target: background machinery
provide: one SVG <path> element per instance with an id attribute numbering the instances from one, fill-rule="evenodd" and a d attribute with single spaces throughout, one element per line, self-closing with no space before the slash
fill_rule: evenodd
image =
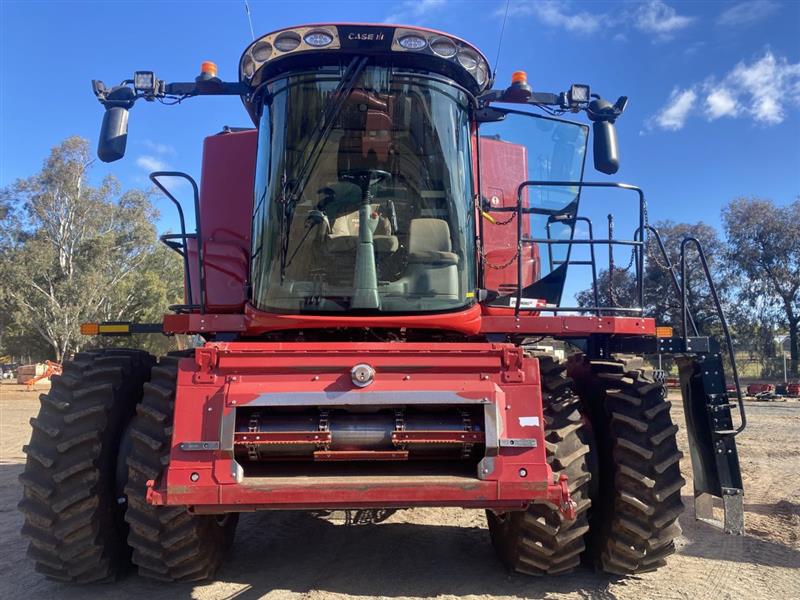
<path id="1" fill-rule="evenodd" d="M 722 498 L 726 531 L 742 533 L 742 487 L 734 438 L 745 424 L 735 427 L 725 379 L 717 342 L 697 335 L 685 304 L 682 335 L 661 332 L 642 314 L 644 243 L 658 233 L 647 224 L 644 192 L 631 185 L 582 182 L 589 127 L 559 117 L 584 111 L 592 123 L 595 168 L 614 174 L 619 164 L 614 125 L 628 100 L 609 103 L 579 84 L 562 93 L 535 92 L 520 71 L 507 89 L 493 89 L 489 63 L 475 47 L 446 33 L 406 26 L 326 24 L 282 29 L 256 39 L 241 56 L 238 82 L 223 82 L 208 62 L 194 82 L 166 83 L 147 71 L 110 89 L 97 80 L 93 88 L 105 111 L 98 153 L 105 162 L 124 156 L 129 110 L 137 100 L 180 100 L 199 95 L 239 95 L 256 128 L 230 129 L 205 139 L 201 184 L 182 173 L 153 173 L 152 179 L 178 207 L 182 231 L 161 237 L 185 262 L 185 299 L 157 324 L 87 323 L 86 334 L 152 331 L 200 335 L 205 342 L 194 350 L 158 359 L 136 350 L 87 350 L 64 364 L 33 423 L 21 506 L 30 553 L 40 571 L 55 579 L 82 582 L 111 579 L 131 560 L 143 575 L 166 580 L 198 580 L 213 575 L 231 544 L 239 512 L 269 509 L 390 509 L 420 506 L 486 508 L 492 542 L 507 566 L 529 574 L 566 574 L 584 559 L 613 574 L 630 574 L 656 569 L 675 548 L 684 479 L 662 376 L 646 368 L 642 355 L 671 352 L 679 362 L 699 517 L 715 497 Z M 596 188 L 614 189 L 635 199 L 639 210 L 631 238 L 594 238 L 590 221 L 578 213 L 581 195 Z M 635 306 L 600 306 L 595 248 L 612 250 L 627 247 L 637 286 Z M 568 266 L 591 267 L 595 306 L 571 307 L 561 299 Z M 166 176 L 187 178 L 194 192 L 195 232 L 187 232 L 181 205 L 163 182 Z M 671 269 L 680 299 L 688 293 L 677 265 Z M 511 142 L 508 131 L 531 130 L 529 140 Z"/>

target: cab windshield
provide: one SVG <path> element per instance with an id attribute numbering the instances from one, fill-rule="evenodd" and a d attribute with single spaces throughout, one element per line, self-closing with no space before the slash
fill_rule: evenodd
<path id="1" fill-rule="evenodd" d="M 368 66 L 343 87 L 344 68 L 330 67 L 288 75 L 269 84 L 261 118 L 256 176 L 252 268 L 253 303 L 258 309 L 282 312 L 407 312 L 456 310 L 474 302 L 475 276 L 474 218 L 467 94 L 450 82 L 418 72 L 394 70 L 387 66 Z M 330 114 L 328 131 L 320 130 Z"/>

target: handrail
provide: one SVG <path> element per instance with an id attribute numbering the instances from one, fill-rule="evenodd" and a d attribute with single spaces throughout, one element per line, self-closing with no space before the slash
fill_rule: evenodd
<path id="1" fill-rule="evenodd" d="M 675 292 L 678 299 L 682 301 L 682 289 L 677 277 L 674 266 L 669 256 L 659 232 L 655 227 L 649 225 L 645 225 L 645 230 L 649 231 L 655 237 L 662 255 L 666 263 L 666 270 L 669 271 Z M 699 331 L 693 318 L 691 312 L 687 312 L 688 318 L 695 336 L 699 336 Z M 634 237 L 642 235 L 638 229 Z"/>
<path id="2" fill-rule="evenodd" d="M 594 240 L 593 231 L 593 223 L 588 217 L 582 216 L 574 216 L 569 219 L 565 219 L 558 221 L 547 220 L 546 229 L 547 239 L 551 241 L 551 225 L 553 222 L 566 223 L 572 222 L 573 226 L 579 221 L 586 223 L 588 230 L 588 240 Z M 593 243 L 589 245 L 590 255 L 589 265 L 591 266 L 592 274 L 592 286 L 594 303 L 595 307 L 599 307 L 599 295 L 597 278 L 595 248 Z M 564 263 L 568 266 L 571 264 L 585 264 L 578 261 L 570 261 L 568 255 L 565 261 L 554 261 L 552 257 L 552 249 L 548 243 L 549 266 L 551 273 L 554 269 L 555 262 Z"/>
<path id="3" fill-rule="evenodd" d="M 728 350 L 741 418 L 741 424 L 735 431 L 734 436 L 742 432 L 746 426 L 746 416 L 732 341 L 726 319 L 715 286 L 713 282 L 703 248 L 699 240 L 694 237 L 685 237 L 681 244 L 681 253 L 680 262 L 682 290 L 682 330 L 684 339 L 688 337 L 688 281 L 686 275 L 686 249 L 689 244 L 693 244 L 696 250 L 708 284 L 713 301 L 719 317 Z"/>
<path id="4" fill-rule="evenodd" d="M 645 200 L 644 193 L 639 187 L 623 183 L 611 182 L 556 181 L 530 180 L 520 183 L 517 189 L 516 215 L 517 219 L 517 288 L 515 312 L 515 316 L 519 315 L 521 305 L 522 293 L 523 269 L 522 252 L 524 243 L 575 243 L 580 244 L 589 243 L 592 247 L 596 244 L 607 243 L 611 248 L 612 244 L 634 245 L 637 270 L 637 284 L 639 307 L 644 307 L 643 275 L 644 267 L 644 252 L 638 250 L 644 246 L 644 241 L 620 241 L 611 239 L 605 240 L 551 240 L 525 239 L 523 233 L 522 214 L 531 213 L 534 209 L 524 209 L 522 205 L 523 199 L 523 191 L 528 187 L 578 187 L 615 188 L 633 191 L 638 194 L 639 204 L 639 230 L 644 230 Z"/>
<path id="5" fill-rule="evenodd" d="M 196 182 L 191 176 L 183 172 L 173 171 L 155 171 L 150 173 L 149 178 L 161 191 L 164 195 L 174 203 L 177 208 L 181 229 L 181 237 L 184 248 L 183 256 L 184 260 L 184 268 L 188 293 L 189 304 L 194 305 L 188 257 L 188 242 L 189 236 L 186 232 L 184 214 L 180 203 L 174 196 L 157 178 L 162 177 L 175 177 L 182 178 L 188 181 L 193 189 L 195 217 L 195 238 L 197 243 L 200 307 L 201 314 L 205 313 L 205 279 L 203 265 L 204 258 L 203 253 L 199 199 L 199 190 Z"/>

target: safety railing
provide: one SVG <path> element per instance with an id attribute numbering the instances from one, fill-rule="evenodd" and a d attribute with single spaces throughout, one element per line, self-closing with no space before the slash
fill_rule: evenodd
<path id="1" fill-rule="evenodd" d="M 149 178 L 159 189 L 176 207 L 179 219 L 180 229 L 180 234 L 164 234 L 159 237 L 160 241 L 182 256 L 188 303 L 169 306 L 170 310 L 177 312 L 185 312 L 199 309 L 200 313 L 205 313 L 205 278 L 203 264 L 203 248 L 201 230 L 199 202 L 199 190 L 196 182 L 191 176 L 183 172 L 173 171 L 157 171 L 150 173 Z M 176 177 L 188 181 L 192 188 L 195 214 L 195 234 L 187 233 L 183 209 L 180 203 L 170 191 L 159 181 L 159 177 Z M 197 263 L 199 282 L 199 303 L 195 303 L 189 259 L 189 239 L 195 240 L 197 252 Z"/>
<path id="2" fill-rule="evenodd" d="M 556 265 L 582 265 L 591 267 L 594 306 L 555 306 L 551 305 L 537 306 L 537 312 L 590 312 L 598 314 L 642 314 L 644 305 L 643 284 L 644 260 L 644 242 L 640 239 L 613 239 L 613 221 L 609 221 L 609 237 L 604 239 L 594 239 L 592 221 L 576 214 L 578 202 L 573 202 L 560 209 L 551 209 L 524 205 L 523 196 L 526 189 L 534 187 L 569 187 L 578 188 L 577 198 L 583 188 L 611 188 L 631 191 L 637 194 L 639 209 L 639 231 L 645 227 L 646 202 L 643 190 L 630 184 L 610 182 L 588 182 L 531 180 L 521 183 L 517 189 L 517 202 L 515 207 L 490 207 L 491 212 L 516 212 L 517 238 L 517 274 L 515 315 L 519 314 L 522 304 L 522 283 L 524 279 L 523 248 L 527 245 L 541 245 L 547 249 L 551 273 Z M 614 246 L 631 247 L 636 268 L 637 305 L 632 307 L 600 306 L 595 249 L 597 245 L 608 246 L 610 275 L 609 283 L 613 286 Z M 535 214 L 547 216 L 546 237 L 531 237 L 524 234 L 523 215 Z M 572 225 L 570 239 L 553 239 L 550 234 L 550 225 L 555 222 Z M 571 251 L 574 245 L 588 245 L 590 252 L 590 261 L 570 261 Z M 580 221 L 588 224 L 589 239 L 575 239 L 575 224 Z M 553 245 L 568 245 L 566 259 L 558 261 L 553 260 Z"/>

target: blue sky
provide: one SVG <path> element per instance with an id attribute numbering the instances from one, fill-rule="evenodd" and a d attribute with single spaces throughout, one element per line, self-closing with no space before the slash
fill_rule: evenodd
<path id="1" fill-rule="evenodd" d="M 736 195 L 758 195 L 786 204 L 800 193 L 800 3 L 767 0 L 746 2 L 512 2 L 509 7 L 496 87 L 505 86 L 513 70 L 524 69 L 535 90 L 564 91 L 573 82 L 588 83 L 605 97 L 630 96 L 629 108 L 618 123 L 623 164 L 615 179 L 640 184 L 649 194 L 651 219 L 703 220 L 718 226 L 720 207 Z M 221 78 L 235 79 L 237 61 L 251 38 L 243 2 L 49 2 L 0 0 L 0 187 L 36 171 L 50 148 L 67 136 L 77 134 L 95 142 L 103 111 L 91 93 L 90 80 L 96 77 L 112 84 L 131 76 L 135 69 L 152 69 L 165 81 L 192 80 L 204 59 L 218 62 Z M 266 2 L 250 0 L 255 35 L 281 27 L 312 22 L 338 21 L 410 23 L 442 29 L 475 43 L 494 63 L 506 0 L 476 1 L 436 0 L 345 2 Z M 139 103 L 131 113 L 128 154 L 121 162 L 96 166 L 96 178 L 113 171 L 126 186 L 144 185 L 147 171 L 165 167 L 185 170 L 199 179 L 202 138 L 226 125 L 250 125 L 238 98 L 199 98 L 175 107 Z M 167 202 L 159 201 L 163 227 L 173 227 L 175 222 Z M 587 169 L 588 179 L 609 179 Z"/>

